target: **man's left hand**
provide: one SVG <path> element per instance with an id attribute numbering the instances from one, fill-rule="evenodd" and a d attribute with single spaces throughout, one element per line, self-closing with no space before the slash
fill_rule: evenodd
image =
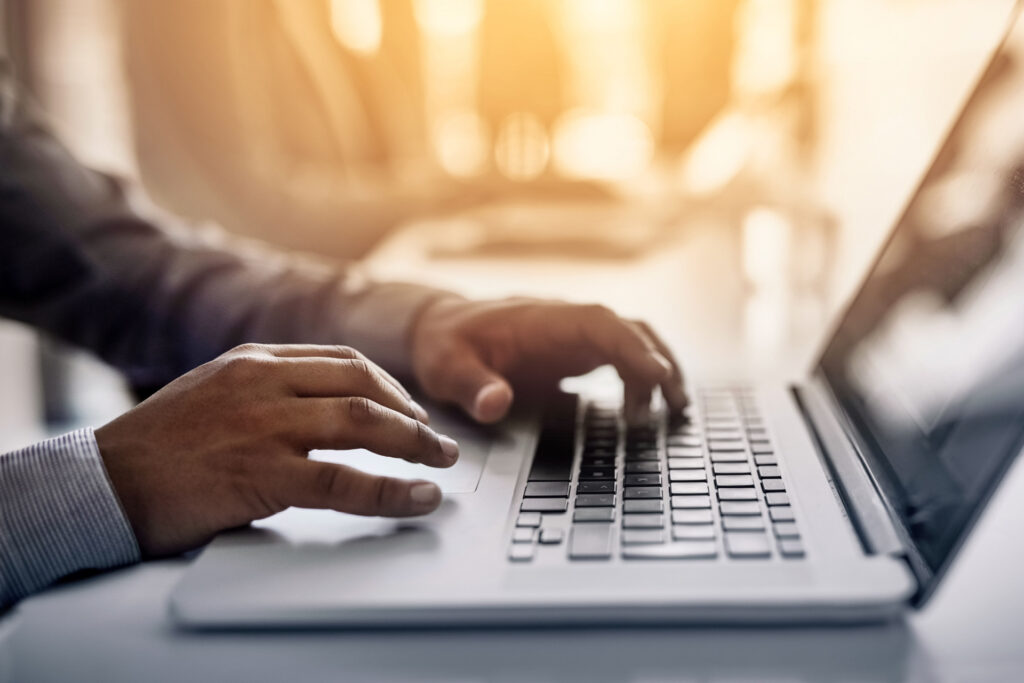
<path id="1" fill-rule="evenodd" d="M 688 405 L 681 370 L 667 347 L 645 322 L 624 320 L 606 307 L 530 299 L 511 299 L 478 303 L 454 297 L 436 300 L 420 314 L 411 332 L 411 361 L 416 379 L 432 399 L 457 403 L 476 420 L 486 423 L 498 421 L 508 413 L 515 394 L 552 388 L 564 377 L 582 375 L 604 364 L 613 364 L 624 383 L 626 418 L 634 422 L 647 416 L 653 390 L 660 387 L 669 411 L 680 412 Z"/>

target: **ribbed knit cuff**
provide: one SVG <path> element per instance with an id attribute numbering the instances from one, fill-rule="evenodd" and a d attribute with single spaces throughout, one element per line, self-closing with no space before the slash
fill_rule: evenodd
<path id="1" fill-rule="evenodd" d="M 0 609 L 66 575 L 84 569 L 105 569 L 140 561 L 140 552 L 135 538 L 105 471 L 92 429 L 83 429 L 0 456 Z"/>

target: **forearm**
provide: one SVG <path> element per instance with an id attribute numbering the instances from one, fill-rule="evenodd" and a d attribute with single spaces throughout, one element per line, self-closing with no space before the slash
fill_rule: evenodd
<path id="1" fill-rule="evenodd" d="M 108 479 L 91 429 L 71 433 L 16 451 L 0 455 L 0 610 L 62 577 L 83 569 L 106 569 L 139 561 L 139 551 L 133 534 Z"/>

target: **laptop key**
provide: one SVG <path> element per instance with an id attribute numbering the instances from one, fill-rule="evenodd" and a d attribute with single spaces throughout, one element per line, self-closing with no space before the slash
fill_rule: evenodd
<path id="1" fill-rule="evenodd" d="M 615 518 L 615 507 L 606 507 L 604 508 L 580 508 L 574 510 L 573 517 L 573 522 L 612 522 Z"/>
<path id="2" fill-rule="evenodd" d="M 750 475 L 735 474 L 737 475 L 719 475 L 715 477 L 715 483 L 717 487 L 754 487 L 754 478 Z"/>
<path id="3" fill-rule="evenodd" d="M 758 474 L 762 479 L 777 478 L 781 478 L 781 469 L 777 466 L 760 466 L 758 469 Z"/>
<path id="4" fill-rule="evenodd" d="M 568 507 L 568 500 L 565 498 L 529 498 L 522 501 L 520 509 L 523 512 L 564 513 Z"/>
<path id="5" fill-rule="evenodd" d="M 801 558 L 805 556 L 805 551 L 802 541 L 798 538 L 784 538 L 779 540 L 779 548 L 782 555 L 787 558 Z"/>
<path id="6" fill-rule="evenodd" d="M 640 462 L 625 462 L 625 472 L 629 474 L 636 473 L 658 473 L 662 470 L 659 462 L 652 462 L 642 461 Z"/>
<path id="7" fill-rule="evenodd" d="M 622 559 L 651 560 L 696 559 L 715 559 L 719 553 L 715 541 L 676 541 L 667 544 L 651 545 L 640 545 L 622 546 Z"/>
<path id="8" fill-rule="evenodd" d="M 761 511 L 759 503 L 755 501 L 724 501 L 719 504 L 720 513 L 724 515 L 760 515 Z"/>
<path id="9" fill-rule="evenodd" d="M 737 451 L 735 452 L 711 452 L 710 457 L 711 461 L 715 463 L 722 462 L 748 462 L 747 454 L 742 451 Z"/>
<path id="10" fill-rule="evenodd" d="M 529 482 L 526 487 L 524 494 L 525 497 L 567 497 L 569 494 L 569 483 L 557 482 Z"/>
<path id="11" fill-rule="evenodd" d="M 703 470 L 705 466 L 705 462 L 703 458 L 697 457 L 671 457 L 667 460 L 669 469 L 699 469 Z"/>
<path id="12" fill-rule="evenodd" d="M 766 492 L 784 492 L 786 488 L 782 479 L 764 479 L 762 482 L 762 489 Z"/>
<path id="13" fill-rule="evenodd" d="M 658 513 L 663 512 L 664 504 L 661 499 L 650 499 L 648 500 L 625 500 L 623 503 L 623 513 Z"/>
<path id="14" fill-rule="evenodd" d="M 616 503 L 616 496 L 613 494 L 577 494 L 575 501 L 576 508 L 593 507 L 614 507 Z"/>
<path id="15" fill-rule="evenodd" d="M 613 468 L 615 467 L 615 459 L 614 455 L 610 456 L 606 456 L 588 457 L 585 453 L 581 463 L 581 467 L 592 468 L 596 469 Z"/>
<path id="16" fill-rule="evenodd" d="M 535 544 L 514 544 L 511 545 L 509 553 L 509 559 L 518 562 L 527 562 L 532 560 L 535 554 Z"/>
<path id="17" fill-rule="evenodd" d="M 725 531 L 764 531 L 765 525 L 763 518 L 759 516 L 722 516 L 722 526 Z"/>
<path id="18" fill-rule="evenodd" d="M 799 538 L 800 536 L 797 526 L 794 522 L 778 522 L 773 525 L 775 535 L 779 538 Z"/>
<path id="19" fill-rule="evenodd" d="M 554 528 L 545 528 L 540 530 L 539 538 L 538 539 L 541 544 L 548 545 L 556 545 L 561 543 L 564 537 L 564 533 L 562 529 Z"/>
<path id="20" fill-rule="evenodd" d="M 706 471 L 702 469 L 698 470 L 671 470 L 669 473 L 669 478 L 670 482 L 703 482 L 707 480 L 707 476 Z"/>
<path id="21" fill-rule="evenodd" d="M 646 450 L 633 453 L 627 453 L 625 457 L 625 462 L 646 461 L 660 461 L 661 457 L 660 453 L 656 450 Z"/>
<path id="22" fill-rule="evenodd" d="M 694 495 L 709 494 L 709 489 L 708 484 L 704 482 L 675 482 L 670 484 L 670 493 L 673 495 Z"/>
<path id="23" fill-rule="evenodd" d="M 664 518 L 662 514 L 624 514 L 622 521 L 623 528 L 662 528 L 664 525 Z"/>
<path id="24" fill-rule="evenodd" d="M 781 492 L 772 492 L 766 494 L 765 498 L 766 502 L 769 506 L 780 506 L 789 505 L 790 503 L 787 493 Z"/>
<path id="25" fill-rule="evenodd" d="M 752 453 L 757 454 L 772 454 L 774 450 L 770 443 L 760 442 L 751 442 L 751 449 Z"/>
<path id="26" fill-rule="evenodd" d="M 621 532 L 620 539 L 621 543 L 625 545 L 644 544 L 659 544 L 665 542 L 665 532 L 661 529 L 625 529 Z"/>
<path id="27" fill-rule="evenodd" d="M 534 539 L 536 531 L 534 528 L 526 527 L 518 527 L 513 530 L 512 539 L 512 543 L 531 543 Z"/>
<path id="28" fill-rule="evenodd" d="M 662 478 L 660 474 L 655 474 L 627 474 L 624 478 L 624 484 L 626 487 L 637 486 L 660 486 L 662 483 Z"/>
<path id="29" fill-rule="evenodd" d="M 576 494 L 605 493 L 616 493 L 616 483 L 613 481 L 604 481 L 582 481 L 577 484 Z"/>
<path id="30" fill-rule="evenodd" d="M 717 462 L 713 464 L 713 470 L 716 475 L 737 474 L 751 474 L 750 465 L 745 462 L 727 463 Z"/>
<path id="31" fill-rule="evenodd" d="M 674 446 L 670 445 L 666 448 L 668 457 L 689 457 L 702 458 L 703 452 L 701 448 Z"/>
<path id="32" fill-rule="evenodd" d="M 662 488 L 659 486 L 647 486 L 641 487 L 627 486 L 624 490 L 624 499 L 660 499 L 662 496 Z"/>
<path id="33" fill-rule="evenodd" d="M 778 463 L 777 458 L 773 455 L 755 455 L 754 458 L 755 464 L 759 466 L 764 466 L 777 465 Z"/>
<path id="34" fill-rule="evenodd" d="M 670 446 L 675 446 L 693 448 L 699 448 L 702 444 L 702 440 L 699 436 L 683 435 L 673 435 L 675 434 L 666 436 L 666 443 Z"/>
<path id="35" fill-rule="evenodd" d="M 757 501 L 757 496 L 755 488 L 723 488 L 717 490 L 717 494 L 720 501 Z"/>
<path id="36" fill-rule="evenodd" d="M 711 507 L 710 495 L 678 495 L 671 497 L 671 505 L 673 509 L 702 509 Z"/>
<path id="37" fill-rule="evenodd" d="M 708 443 L 708 449 L 712 452 L 745 452 L 746 448 L 742 441 L 713 440 L 709 438 Z"/>
<path id="38" fill-rule="evenodd" d="M 730 557 L 747 559 L 766 558 L 771 556 L 770 542 L 767 535 L 762 533 L 727 532 L 724 534 L 726 551 Z"/>
<path id="39" fill-rule="evenodd" d="M 697 525 L 710 524 L 713 522 L 713 515 L 711 509 L 677 509 L 672 511 L 672 522 L 677 525 L 684 524 L 693 524 Z"/>
<path id="40" fill-rule="evenodd" d="M 574 524 L 571 530 L 568 554 L 571 559 L 605 559 L 611 557 L 613 532 L 614 526 L 610 524 L 594 523 L 590 524 Z"/>
<path id="41" fill-rule="evenodd" d="M 579 478 L 581 481 L 586 480 L 614 480 L 616 477 L 614 468 L 591 468 L 581 468 Z"/>
<path id="42" fill-rule="evenodd" d="M 518 515 L 516 523 L 516 527 L 539 527 L 541 523 L 541 514 L 537 512 L 523 512 Z"/>
<path id="43" fill-rule="evenodd" d="M 716 534 L 714 525 L 709 524 L 702 525 L 677 525 L 672 527 L 672 535 L 673 539 L 678 541 L 685 540 L 713 540 Z"/>
<path id="44" fill-rule="evenodd" d="M 795 519 L 793 511 L 791 506 L 778 506 L 769 508 L 769 513 L 773 521 L 778 522 L 791 522 Z"/>

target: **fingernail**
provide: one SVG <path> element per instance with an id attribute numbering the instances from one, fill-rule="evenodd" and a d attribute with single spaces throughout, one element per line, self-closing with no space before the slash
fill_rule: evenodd
<path id="1" fill-rule="evenodd" d="M 419 421 L 425 424 L 429 424 L 429 416 L 425 409 L 417 402 L 415 400 L 409 399 L 409 403 L 412 409 L 414 414 Z"/>
<path id="2" fill-rule="evenodd" d="M 427 482 L 422 482 L 413 485 L 410 490 L 409 495 L 410 499 L 416 507 L 425 510 L 430 510 L 434 508 L 439 504 L 441 497 L 441 491 L 435 484 Z"/>
<path id="3" fill-rule="evenodd" d="M 459 453 L 459 449 L 457 443 L 449 437 L 443 435 L 439 435 L 438 438 L 443 452 L 450 462 L 454 462 L 458 459 Z"/>

